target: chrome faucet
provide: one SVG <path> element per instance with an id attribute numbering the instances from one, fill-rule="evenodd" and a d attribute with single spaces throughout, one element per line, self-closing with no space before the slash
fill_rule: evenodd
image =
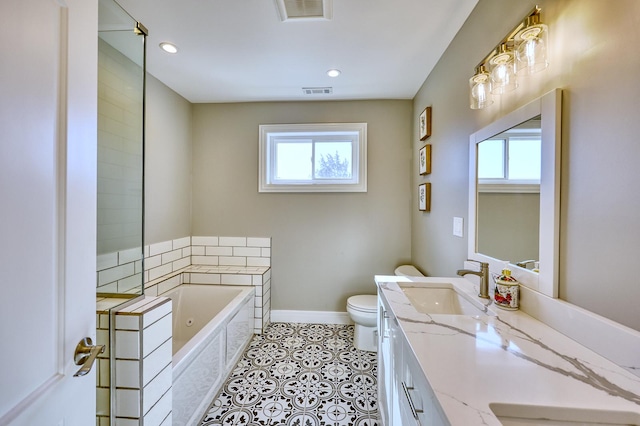
<path id="1" fill-rule="evenodd" d="M 475 271 L 466 269 L 462 269 L 457 271 L 457 275 L 462 276 L 469 274 L 476 275 L 480 277 L 480 291 L 478 295 L 481 298 L 489 299 L 489 264 L 486 262 L 482 262 L 469 259 L 467 261 L 479 263 L 480 267 L 480 271 Z"/>

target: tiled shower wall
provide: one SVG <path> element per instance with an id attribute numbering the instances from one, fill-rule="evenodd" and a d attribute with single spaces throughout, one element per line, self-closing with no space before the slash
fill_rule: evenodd
<path id="1" fill-rule="evenodd" d="M 122 247 L 135 247 L 142 239 L 142 125 L 143 73 L 141 67 L 100 38 L 98 42 L 98 136 L 97 190 L 98 194 L 97 215 L 97 254 L 111 253 Z"/>
<path id="2" fill-rule="evenodd" d="M 140 286 L 143 272 L 142 269 L 142 249 L 140 247 L 121 251 L 103 254 L 97 256 L 97 291 L 100 293 L 129 293 L 133 291 L 140 293 Z"/>

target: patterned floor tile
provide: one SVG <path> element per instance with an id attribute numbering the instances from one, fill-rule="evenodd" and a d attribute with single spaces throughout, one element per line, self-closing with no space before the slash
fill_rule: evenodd
<path id="1" fill-rule="evenodd" d="M 267 327 L 262 335 L 254 337 L 219 393 L 211 404 L 200 426 L 233 426 L 237 425 L 258 426 L 282 425 L 301 426 L 378 426 L 377 413 L 376 353 L 357 350 L 352 344 L 354 326 L 344 325 L 273 323 Z"/>
<path id="2" fill-rule="evenodd" d="M 278 393 L 264 398 L 251 408 L 254 417 L 260 425 L 276 425 L 284 423 L 292 414 L 294 407 L 290 398 L 284 395 Z"/>
<path id="3" fill-rule="evenodd" d="M 302 370 L 300 361 L 291 359 L 282 359 L 284 360 L 277 361 L 269 367 L 269 371 L 272 377 L 280 381 L 282 381 L 296 377 Z"/>

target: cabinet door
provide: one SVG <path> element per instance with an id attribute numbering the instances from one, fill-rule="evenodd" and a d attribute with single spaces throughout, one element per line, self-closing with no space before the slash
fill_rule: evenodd
<path id="1" fill-rule="evenodd" d="M 423 372 L 407 342 L 403 354 L 403 365 L 405 370 L 404 383 L 407 388 L 406 393 L 403 397 L 409 406 L 409 400 L 413 407 L 413 411 L 410 418 L 407 422 L 408 426 L 416 424 L 423 426 L 444 426 L 449 424 L 442 419 L 435 396 L 425 377 Z M 411 407 L 407 407 L 410 412 Z M 406 390 L 402 389 L 403 393 Z"/>
<path id="2" fill-rule="evenodd" d="M 390 415 L 391 402 L 393 401 L 393 360 L 391 356 L 391 345 L 389 321 L 389 312 L 384 305 L 380 297 L 378 300 L 378 358 L 378 405 L 381 424 L 384 426 L 391 426 L 393 422 Z"/>
<path id="3" fill-rule="evenodd" d="M 426 425 L 429 423 L 420 423 L 420 415 L 424 412 L 423 402 L 415 387 L 416 368 L 419 368 L 416 363 L 412 363 L 412 353 L 407 341 L 403 338 L 399 345 L 402 349 L 402 359 L 398 358 L 399 364 L 397 368 L 397 382 L 399 405 L 399 412 L 402 425 Z"/>

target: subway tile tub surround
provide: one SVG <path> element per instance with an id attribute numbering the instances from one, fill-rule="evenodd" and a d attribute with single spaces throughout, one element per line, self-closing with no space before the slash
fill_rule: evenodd
<path id="1" fill-rule="evenodd" d="M 145 258 L 143 272 L 140 257 L 141 249 L 131 249 L 98 256 L 98 291 L 104 293 L 136 293 L 142 278 L 145 284 L 145 297 L 141 302 L 150 309 L 156 299 L 165 302 L 156 304 L 164 309 L 171 306 L 167 298 L 157 297 L 182 284 L 233 285 L 255 287 L 253 306 L 253 333 L 260 334 L 270 321 L 271 239 L 260 237 L 218 237 L 189 236 L 143 247 Z M 106 344 L 106 351 L 98 357 L 97 364 L 98 425 L 103 426 L 109 425 L 109 389 L 111 385 L 109 351 L 109 311 L 128 299 L 99 298 L 97 302 L 97 344 Z M 120 424 L 127 426 L 137 424 L 145 417 L 145 426 L 151 422 L 151 417 L 146 417 L 148 406 L 135 407 L 125 404 L 126 412 L 120 412 Z M 143 327 L 138 330 L 120 329 L 116 336 L 116 347 L 131 344 L 130 333 L 138 333 L 139 341 L 134 339 L 141 348 L 145 341 L 156 337 L 146 337 L 147 329 Z M 158 425 L 171 425 L 171 393 L 169 389 L 161 396 L 152 413 L 155 417 L 162 406 L 167 415 Z M 138 399 L 149 403 L 154 397 L 147 394 L 147 386 L 130 387 L 121 385 L 119 395 L 138 395 Z M 171 329 L 169 320 L 169 327 L 162 327 L 165 334 L 169 332 L 169 341 L 152 352 L 158 356 L 168 354 L 169 364 L 171 357 Z M 121 358 L 118 365 L 127 365 L 130 371 L 132 363 L 138 360 L 141 368 L 143 358 Z M 129 306 L 116 315 L 124 315 L 133 308 Z M 147 361 L 157 364 L 153 356 Z M 163 379 L 169 377 L 164 373 Z"/>
<path id="2" fill-rule="evenodd" d="M 101 254 L 97 256 L 97 281 L 98 291 L 102 293 L 128 293 L 139 288 L 141 276 L 146 283 L 161 278 L 191 265 L 224 266 L 246 267 L 249 273 L 253 267 L 270 268 L 271 264 L 271 239 L 264 237 L 229 237 L 207 236 L 188 236 L 180 238 L 156 243 L 139 248 L 132 248 L 115 252 Z M 144 271 L 142 271 L 141 253 L 144 253 Z"/>
<path id="3" fill-rule="evenodd" d="M 271 238 L 259 237 L 238 237 L 192 236 L 145 246 L 145 257 L 144 274 L 146 295 L 157 296 L 181 284 L 229 285 L 250 286 L 255 287 L 254 310 L 254 333 L 260 334 L 269 322 L 271 313 Z"/>
<path id="4" fill-rule="evenodd" d="M 101 299 L 98 303 L 98 315 L 97 344 L 104 344 L 107 350 L 97 359 L 97 426 L 110 426 L 110 403 L 115 399 L 116 405 L 112 407 L 116 424 L 124 426 L 144 425 L 149 426 L 167 426 L 172 424 L 172 315 L 170 299 L 162 297 L 144 297 L 122 308 L 115 307 L 113 299 Z M 114 316 L 114 339 L 109 338 L 110 309 L 116 309 Z M 115 368 L 110 368 L 110 355 L 114 355 Z M 114 341 L 115 346 L 111 347 L 110 339 Z M 126 300 L 120 299 L 120 304 Z"/>

